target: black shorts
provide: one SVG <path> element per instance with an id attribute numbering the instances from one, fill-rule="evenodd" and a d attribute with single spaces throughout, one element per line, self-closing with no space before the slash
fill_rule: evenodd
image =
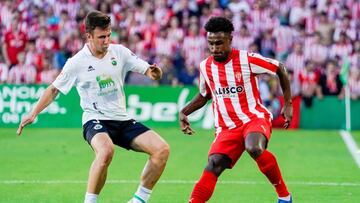
<path id="1" fill-rule="evenodd" d="M 98 133 L 104 132 L 108 134 L 114 144 L 129 150 L 131 149 L 130 145 L 133 139 L 134 139 L 139 135 L 151 129 L 138 122 L 132 119 L 132 120 L 123 121 L 107 120 L 91 120 L 87 122 L 83 125 L 83 136 L 86 141 L 91 145 L 91 139 Z"/>

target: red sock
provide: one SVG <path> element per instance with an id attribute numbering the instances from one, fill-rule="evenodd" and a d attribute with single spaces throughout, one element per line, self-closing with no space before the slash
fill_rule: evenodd
<path id="1" fill-rule="evenodd" d="M 204 171 L 200 179 L 195 186 L 192 192 L 191 197 L 189 201 L 189 203 L 204 203 L 209 200 L 213 193 L 218 177 L 214 174 L 213 173 L 208 171 Z"/>
<path id="2" fill-rule="evenodd" d="M 261 171 L 268 179 L 274 186 L 279 197 L 285 197 L 289 195 L 289 193 L 286 186 L 284 181 L 283 180 L 280 170 L 275 157 L 273 154 L 266 150 L 256 159 L 257 164 Z"/>

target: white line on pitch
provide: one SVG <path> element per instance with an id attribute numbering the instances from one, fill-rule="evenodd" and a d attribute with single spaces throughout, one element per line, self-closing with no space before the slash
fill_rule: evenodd
<path id="1" fill-rule="evenodd" d="M 86 184 L 88 181 L 76 180 L 0 180 L 0 184 L 6 184 L 10 185 L 21 184 Z M 290 185 L 315 186 L 335 186 L 360 187 L 360 182 L 315 182 L 293 181 L 286 181 Z M 250 185 L 265 184 L 269 183 L 265 181 L 218 181 L 219 184 L 242 185 Z M 162 180 L 158 182 L 161 184 L 194 184 L 197 182 L 193 180 Z M 137 180 L 107 180 L 106 182 L 110 184 L 137 184 L 140 182 Z"/>
<path id="2" fill-rule="evenodd" d="M 341 136 L 345 143 L 353 158 L 357 164 L 360 169 L 360 151 L 356 143 L 351 135 L 348 131 L 342 131 L 344 130 L 340 131 Z"/>

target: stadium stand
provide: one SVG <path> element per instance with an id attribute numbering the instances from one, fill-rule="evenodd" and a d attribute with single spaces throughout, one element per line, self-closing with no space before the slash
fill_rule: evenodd
<path id="1" fill-rule="evenodd" d="M 87 12 L 93 9 L 100 10 L 111 15 L 113 28 L 112 39 L 114 43 L 121 43 L 128 47 L 136 54 L 152 63 L 163 64 L 166 77 L 158 82 L 164 85 L 193 85 L 197 83 L 197 66 L 208 53 L 206 42 L 206 34 L 203 28 L 204 23 L 212 16 L 222 15 L 231 19 L 235 26 L 233 47 L 258 52 L 267 57 L 275 58 L 285 63 L 291 74 L 293 91 L 294 95 L 303 95 L 307 105 L 311 105 L 311 96 L 320 98 L 324 95 L 336 95 L 341 99 L 343 95 L 343 83 L 338 79 L 342 64 L 350 60 L 350 70 L 349 83 L 352 99 L 358 99 L 360 95 L 360 22 L 360 2 L 355 0 L 328 1 L 324 0 L 214 0 L 107 0 L 103 1 L 87 0 L 46 0 L 42 1 L 24 0 L 2 0 L 0 4 L 0 33 L 2 41 L 2 51 L 0 55 L 0 83 L 32 84 L 51 83 L 62 68 L 67 59 L 83 47 L 85 42 L 83 21 Z M 260 77 L 265 102 L 271 104 L 279 91 L 275 79 Z M 149 84 L 141 75 L 130 74 L 127 78 L 127 82 L 134 85 Z"/>

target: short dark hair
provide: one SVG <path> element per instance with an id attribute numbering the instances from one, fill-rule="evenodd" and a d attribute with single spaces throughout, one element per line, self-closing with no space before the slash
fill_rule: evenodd
<path id="1" fill-rule="evenodd" d="M 232 33 L 230 32 L 234 31 L 234 27 L 231 21 L 228 19 L 224 17 L 211 17 L 208 21 L 205 26 L 205 30 L 208 32 L 212 32 L 214 33 L 219 32 Z"/>
<path id="2" fill-rule="evenodd" d="M 88 13 L 85 20 L 85 28 L 87 33 L 91 33 L 96 27 L 100 27 L 102 29 L 106 29 L 110 24 L 111 20 L 109 16 L 99 11 L 95 10 Z"/>

